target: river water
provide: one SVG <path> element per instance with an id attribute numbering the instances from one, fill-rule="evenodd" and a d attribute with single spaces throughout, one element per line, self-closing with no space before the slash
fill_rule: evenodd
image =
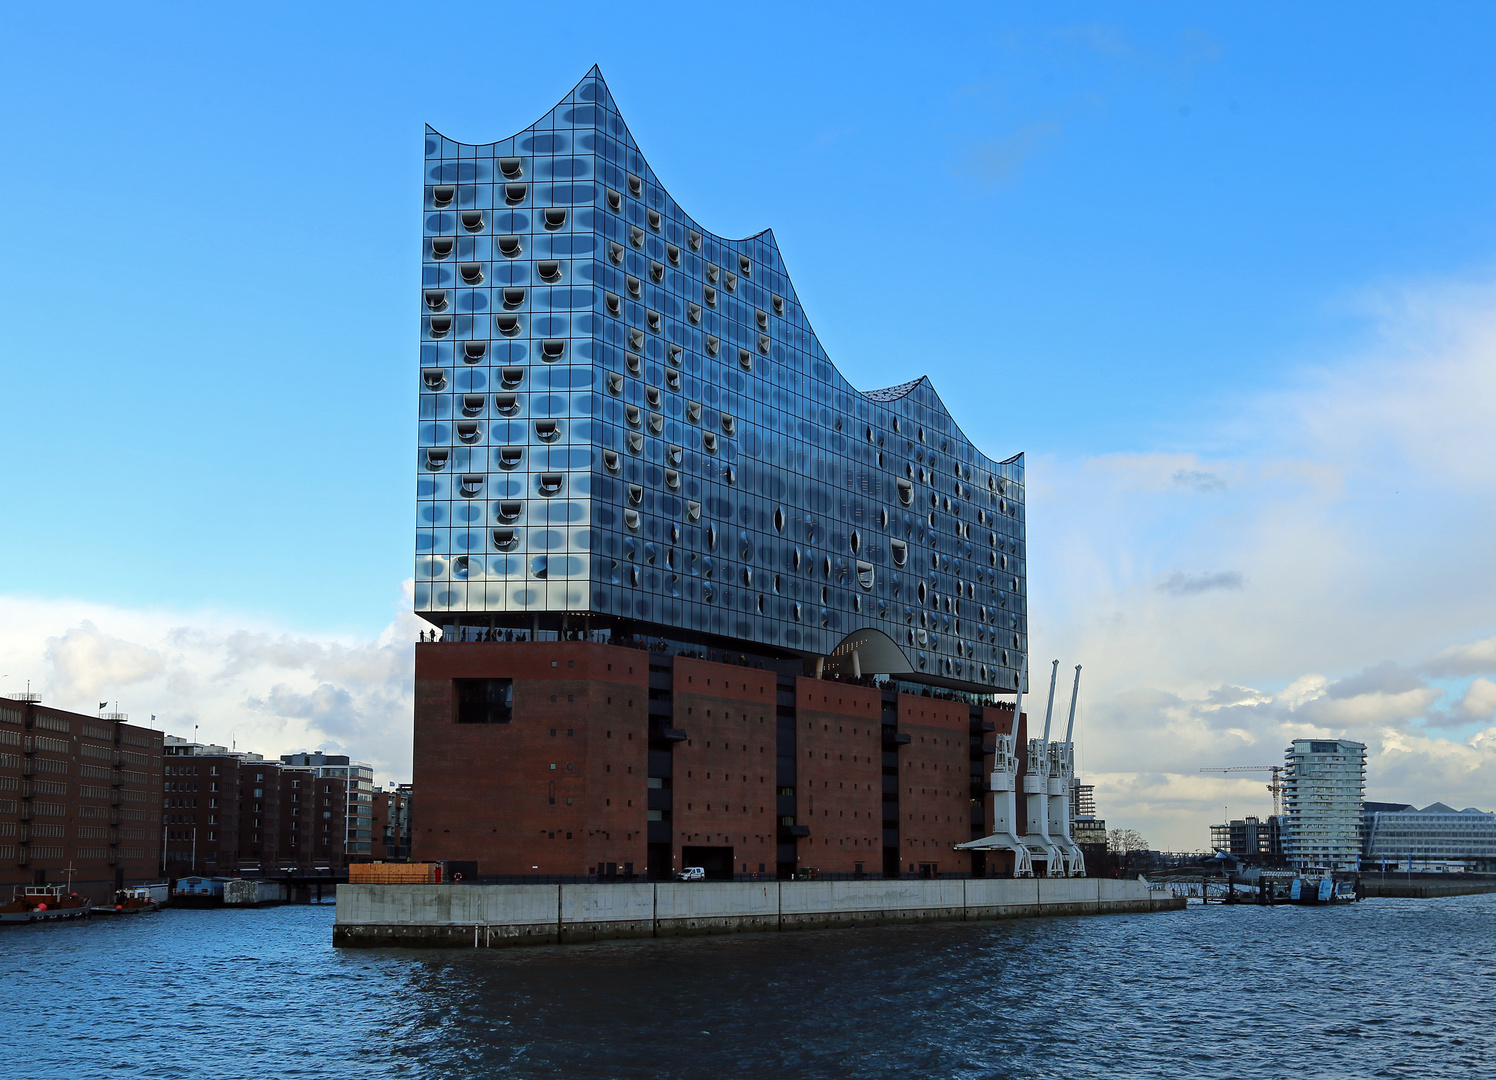
<path id="1" fill-rule="evenodd" d="M 1496 895 L 1426 900 L 1375 900 L 1334 908 L 1191 907 L 1184 912 L 639 941 L 492 951 L 336 950 L 330 946 L 333 905 L 214 911 L 170 910 L 144 916 L 0 929 L 0 985 L 6 989 L 0 1074 L 6 1078 L 487 1078 L 829 1078 L 1316 1077 L 1496 1077 Z"/>

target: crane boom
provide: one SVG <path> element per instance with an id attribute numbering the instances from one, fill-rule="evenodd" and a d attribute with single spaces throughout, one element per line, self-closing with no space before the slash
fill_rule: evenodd
<path id="1" fill-rule="evenodd" d="M 1281 795 L 1283 787 L 1280 781 L 1280 774 L 1286 770 L 1286 766 L 1273 765 L 1271 766 L 1242 766 L 1218 768 L 1203 768 L 1198 771 L 1202 773 L 1218 773 L 1223 774 L 1245 772 L 1270 772 L 1272 776 L 1271 781 L 1266 785 L 1273 798 L 1274 816 L 1281 816 Z"/>

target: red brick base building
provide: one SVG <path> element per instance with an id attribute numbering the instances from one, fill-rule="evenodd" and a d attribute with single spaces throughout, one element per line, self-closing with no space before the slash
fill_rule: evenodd
<path id="1" fill-rule="evenodd" d="M 413 782 L 423 801 L 411 838 L 415 860 L 446 860 L 472 875 L 513 877 L 667 877 L 686 866 L 703 866 L 713 878 L 786 877 L 813 869 L 823 876 L 898 876 L 985 872 L 980 853 L 954 851 L 954 845 L 985 835 L 990 815 L 990 732 L 1011 723 L 1011 709 L 978 706 L 940 690 L 809 677 L 771 660 L 728 662 L 586 641 L 423 643 L 417 646 Z"/>

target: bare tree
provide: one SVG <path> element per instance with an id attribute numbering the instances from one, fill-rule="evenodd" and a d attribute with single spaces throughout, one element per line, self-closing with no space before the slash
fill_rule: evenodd
<path id="1" fill-rule="evenodd" d="M 1132 851 L 1140 851 L 1150 849 L 1148 843 L 1139 831 L 1131 829 L 1110 829 L 1107 834 L 1107 841 L 1108 851 L 1114 853 L 1124 853 Z"/>

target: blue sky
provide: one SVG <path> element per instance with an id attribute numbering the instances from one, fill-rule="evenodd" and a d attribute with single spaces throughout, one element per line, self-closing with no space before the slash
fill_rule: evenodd
<path id="1" fill-rule="evenodd" d="M 61 646 L 83 628 L 163 659 L 120 668 L 141 709 L 219 725 L 266 723 L 264 739 L 373 740 L 405 709 L 402 583 L 410 574 L 422 123 L 469 142 L 505 137 L 547 110 L 595 61 L 656 171 L 692 215 L 727 236 L 772 226 L 820 338 L 851 382 L 866 389 L 928 373 L 988 454 L 1029 453 L 1036 650 L 1100 654 L 1092 709 L 1122 731 L 1181 705 L 1127 706 L 1144 691 L 1198 704 L 1224 684 L 1279 695 L 1313 673 L 1328 687 L 1389 661 L 1439 698 L 1405 704 L 1395 730 L 1425 732 L 1435 711 L 1467 708 L 1434 734 L 1476 754 L 1491 718 L 1469 704 L 1484 661 L 1430 668 L 1430 658 L 1495 635 L 1483 560 L 1492 489 L 1469 463 L 1487 419 L 1485 332 L 1496 243 L 1496 117 L 1489 49 L 1496 13 L 1479 5 L 1276 5 L 1248 12 L 1196 5 L 848 6 L 453 6 L 14 7 L 0 19 L 0 122 L 9 152 L 0 161 L 0 450 L 9 526 L 0 531 L 0 594 L 17 629 L 0 671 L 82 697 L 105 692 Z M 223 688 L 226 641 L 297 639 L 331 655 L 371 648 L 352 675 L 262 673 L 224 697 L 168 686 L 173 654 L 205 634 L 200 686 Z M 1148 767 L 1117 768 L 1114 802 L 1185 836 L 1164 799 L 1139 795 Z M 1201 766 L 1280 754 L 1287 714 L 1274 714 L 1256 746 L 1200 745 Z M 1315 628 L 1272 649 L 1261 642 L 1286 626 Z M 1489 788 L 1484 757 L 1460 775 Z M 399 773 L 400 752 L 362 748 Z M 1409 419 L 1434 382 L 1448 391 Z M 1133 620 L 1119 639 L 1110 611 Z"/>

